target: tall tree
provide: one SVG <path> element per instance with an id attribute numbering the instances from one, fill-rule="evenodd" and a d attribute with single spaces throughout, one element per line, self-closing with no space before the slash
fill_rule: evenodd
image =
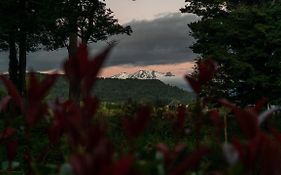
<path id="1" fill-rule="evenodd" d="M 37 50 L 39 44 L 45 45 L 47 49 L 55 49 L 66 46 L 68 49 L 70 58 L 75 57 L 78 39 L 87 45 L 90 42 L 95 42 L 107 39 L 109 36 L 123 33 L 130 34 L 132 31 L 129 26 L 124 27 L 119 24 L 117 19 L 114 18 L 113 13 L 110 9 L 106 8 L 104 1 L 94 0 L 39 0 L 35 1 L 31 0 L 8 0 L 6 1 L 0 1 L 0 46 L 3 50 L 9 48 L 10 54 L 10 61 L 9 68 L 10 78 L 18 87 L 21 93 L 24 95 L 26 66 L 26 56 L 27 52 Z M 79 84 L 75 80 L 71 80 L 70 91 L 70 98 L 78 100 L 79 98 Z"/>
<path id="2" fill-rule="evenodd" d="M 57 23 L 57 27 L 56 31 L 63 34 L 68 36 L 69 40 L 66 46 L 68 49 L 70 59 L 74 57 L 76 53 L 77 46 L 77 42 L 80 41 L 85 44 L 87 44 L 90 42 L 96 42 L 100 40 L 106 40 L 109 36 L 119 34 L 130 34 L 132 31 L 128 25 L 124 27 L 118 23 L 118 20 L 114 18 L 113 12 L 108 8 L 106 6 L 104 0 L 59 0 L 60 4 L 57 5 L 57 14 L 61 14 L 60 15 L 56 22 Z M 78 101 L 80 97 L 80 87 L 79 83 L 75 80 L 70 80 L 69 97 L 74 100 Z"/>
<path id="3" fill-rule="evenodd" d="M 5 50 L 9 50 L 9 76 L 12 81 L 18 88 L 23 96 L 25 92 L 26 62 L 27 52 L 33 51 L 37 50 L 40 43 L 51 47 L 50 39 L 49 39 L 51 35 L 45 30 L 47 29 L 43 22 L 50 18 L 46 18 L 43 14 L 47 11 L 50 11 L 50 8 L 46 10 L 48 0 L 39 0 L 35 1 L 29 0 L 8 0 L 4 1 L 0 1 L 0 49 Z"/>
<path id="4" fill-rule="evenodd" d="M 9 76 L 12 82 L 18 87 L 19 87 L 18 80 L 18 65 L 17 48 L 16 43 L 17 23 L 17 14 L 11 12 L 15 12 L 17 9 L 16 5 L 16 1 L 10 0 L 6 0 L 8 1 L 1 1 L 0 4 L 0 48 L 2 51 L 9 50 Z"/>
<path id="5" fill-rule="evenodd" d="M 180 10 L 184 13 L 194 13 L 202 17 L 202 19 L 189 25 L 192 30 L 192 36 L 198 40 L 192 47 L 193 51 L 200 54 L 202 58 L 210 57 L 217 61 L 220 67 L 218 75 L 205 90 L 205 96 L 214 92 L 216 98 L 224 96 L 232 99 L 241 104 L 252 104 L 257 100 L 263 97 L 268 97 L 271 103 L 281 103 L 281 97 L 275 94 L 281 94 L 281 34 L 280 30 L 281 18 L 281 2 L 278 0 L 271 1 L 265 0 L 245 0 L 241 1 L 227 0 L 201 0 L 197 1 L 189 1 L 185 8 Z"/>

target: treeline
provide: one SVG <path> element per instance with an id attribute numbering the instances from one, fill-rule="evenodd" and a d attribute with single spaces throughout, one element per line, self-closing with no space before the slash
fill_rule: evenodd
<path id="1" fill-rule="evenodd" d="M 93 90 L 93 94 L 98 97 L 101 101 L 106 102 L 117 102 L 117 103 L 130 101 L 131 100 L 140 102 L 140 101 L 152 103 L 158 105 L 166 105 L 172 102 L 184 103 L 186 104 L 190 102 L 194 99 L 194 94 L 189 92 L 184 91 L 176 87 L 165 84 L 159 80 L 149 80 L 127 79 L 124 80 L 120 79 L 99 78 L 97 83 Z M 51 91 L 48 98 L 52 99 L 56 97 L 67 98 L 68 92 L 68 85 L 66 81 L 61 77 L 57 82 Z"/>

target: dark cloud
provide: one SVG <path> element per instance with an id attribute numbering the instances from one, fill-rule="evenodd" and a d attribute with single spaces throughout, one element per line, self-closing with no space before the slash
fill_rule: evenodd
<path id="1" fill-rule="evenodd" d="M 195 40 L 189 35 L 190 31 L 186 24 L 199 19 L 194 15 L 182 15 L 178 13 L 174 14 L 170 14 L 160 18 L 150 21 L 136 21 L 129 23 L 133 30 L 132 36 L 127 36 L 117 37 L 116 40 L 119 41 L 119 44 L 113 52 L 109 61 L 108 65 L 128 64 L 137 65 L 167 64 L 174 63 L 178 63 L 188 61 L 196 57 L 189 47 Z"/>
<path id="2" fill-rule="evenodd" d="M 58 51 L 54 51 L 48 52 L 43 50 L 32 53 L 28 53 L 27 58 L 27 69 L 30 70 L 44 70 L 57 69 L 61 68 L 63 62 L 67 57 L 67 49 L 63 48 L 61 49 L 56 50 Z M 8 54 L 7 52 L 3 52 L 1 53 L 0 54 L 0 72 L 4 72 L 8 71 Z"/>
<path id="3" fill-rule="evenodd" d="M 188 61 L 196 57 L 196 56 L 188 47 L 194 42 L 193 38 L 189 36 L 190 30 L 187 26 L 187 24 L 198 19 L 195 15 L 184 15 L 177 13 L 169 14 L 150 21 L 134 21 L 129 23 L 133 30 L 132 36 L 118 36 L 110 39 L 113 40 L 117 40 L 119 44 L 114 49 L 107 63 L 107 66 L 128 64 L 126 65 L 144 65 L 163 64 L 178 63 Z M 67 55 L 66 49 L 60 49 L 57 51 L 51 52 L 41 51 L 28 54 L 28 68 L 32 68 L 36 70 L 46 70 L 59 68 Z M 0 70 L 5 71 L 7 70 L 8 60 L 8 53 L 0 53 Z M 101 42 L 99 44 L 90 44 L 91 53 L 95 53 L 107 44 Z"/>

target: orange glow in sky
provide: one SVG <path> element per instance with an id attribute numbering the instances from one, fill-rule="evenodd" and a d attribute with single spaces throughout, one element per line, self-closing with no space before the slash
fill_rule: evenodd
<path id="1" fill-rule="evenodd" d="M 129 22 L 133 20 L 150 20 L 160 16 L 164 14 L 177 12 L 180 13 L 179 9 L 184 7 L 186 3 L 184 0 L 135 0 L 137 1 L 129 0 L 108 0 L 106 1 L 107 7 L 108 7 L 113 10 L 115 17 L 123 24 Z"/>
<path id="2" fill-rule="evenodd" d="M 175 64 L 155 65 L 143 66 L 128 66 L 130 65 L 124 66 L 125 65 L 119 66 L 115 66 L 109 67 L 102 69 L 101 75 L 100 76 L 104 77 L 108 77 L 122 72 L 133 73 L 139 70 L 153 70 L 161 72 L 171 72 L 175 75 L 182 76 L 186 74 L 187 73 L 191 73 L 194 65 L 194 62 L 190 62 L 190 61 L 188 62 L 181 63 Z"/>

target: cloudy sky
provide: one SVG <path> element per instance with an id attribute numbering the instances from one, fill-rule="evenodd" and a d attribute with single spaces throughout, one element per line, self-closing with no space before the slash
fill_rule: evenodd
<path id="1" fill-rule="evenodd" d="M 132 36 L 124 36 L 126 35 L 112 37 L 108 40 L 117 40 L 119 44 L 115 47 L 106 64 L 103 73 L 104 76 L 109 76 L 121 72 L 128 72 L 130 73 L 139 69 L 152 69 L 164 72 L 169 71 L 179 75 L 190 72 L 193 65 L 193 60 L 196 56 L 188 47 L 195 41 L 189 35 L 190 31 L 187 26 L 188 23 L 198 20 L 198 17 L 191 14 L 180 14 L 179 9 L 185 5 L 184 0 L 138 0 L 134 1 L 130 0 L 107 0 L 106 2 L 109 8 L 111 8 L 114 13 L 116 18 L 124 25 L 130 25 L 133 30 Z M 67 57 L 67 53 L 66 49 L 60 49 L 53 52 L 40 51 L 33 53 L 29 53 L 28 58 L 28 68 L 32 68 L 34 70 L 43 70 L 58 69 L 61 65 L 63 60 Z M 7 71 L 8 57 L 7 53 L 0 53 L 0 71 Z M 90 45 L 91 53 L 95 53 L 107 44 L 103 42 Z"/>

